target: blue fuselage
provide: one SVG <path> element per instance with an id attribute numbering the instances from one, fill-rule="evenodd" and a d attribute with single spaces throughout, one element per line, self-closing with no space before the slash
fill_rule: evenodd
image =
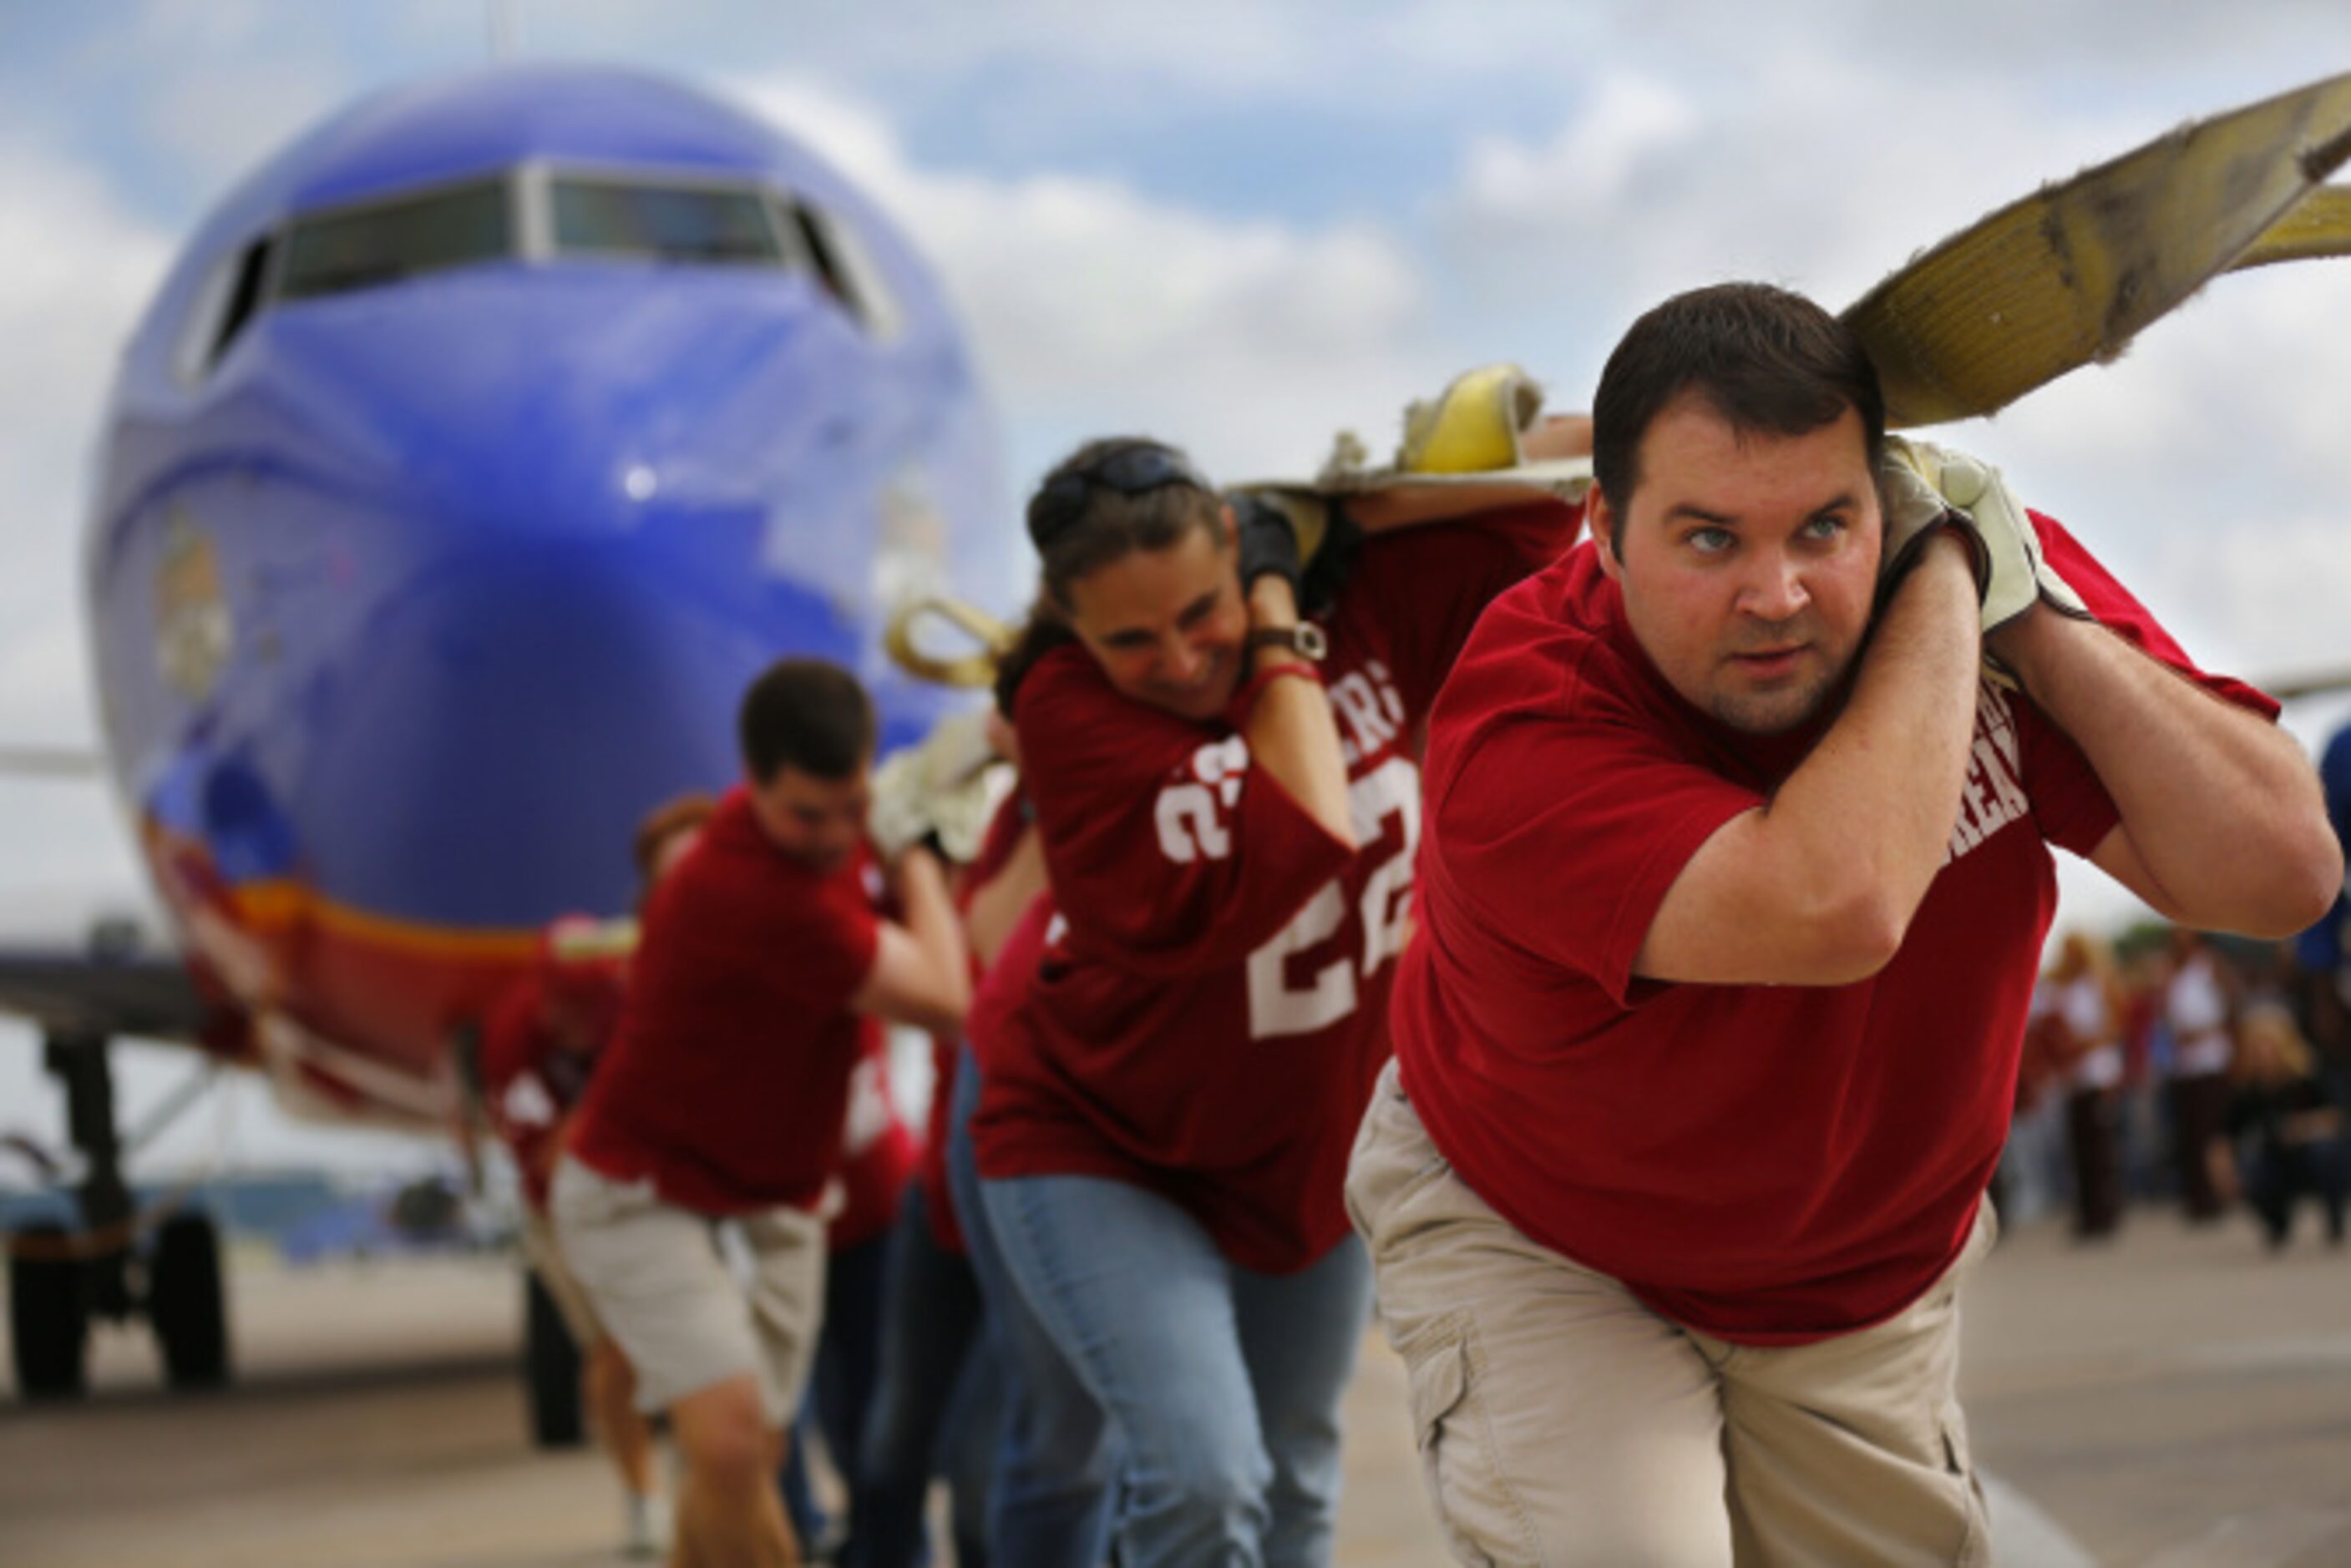
<path id="1" fill-rule="evenodd" d="M 88 541 L 88 583 L 106 732 L 123 796 L 146 832 L 203 859 L 224 892 L 266 886 L 354 929 L 421 940 L 518 938 L 562 911 L 621 909 L 632 895 L 630 832 L 645 809 L 680 790 L 723 788 L 736 775 L 733 711 L 748 679 L 784 652 L 818 653 L 859 671 L 877 691 L 888 745 L 920 732 L 940 701 L 884 666 L 877 634 L 895 600 L 952 582 L 1002 587 L 1005 530 L 989 421 L 938 291 L 884 222 L 834 174 L 779 137 L 684 92 L 620 72 L 500 71 L 364 105 L 311 135 L 232 196 L 190 247 L 133 342 L 117 390 Z M 728 181 L 820 212 L 840 253 L 827 268 L 549 251 L 540 201 L 549 171 L 577 167 L 643 181 Z M 481 177 L 515 181 L 517 253 L 297 296 L 270 297 L 303 216 Z M 369 1046 L 365 1005 L 326 996 L 312 1012 Z M 301 944 L 276 931 L 300 1010 Z"/>

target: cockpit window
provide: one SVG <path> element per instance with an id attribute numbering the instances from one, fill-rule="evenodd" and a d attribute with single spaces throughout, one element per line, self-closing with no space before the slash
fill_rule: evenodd
<path id="1" fill-rule="evenodd" d="M 506 256 L 513 251 L 511 202 L 507 181 L 499 179 L 474 182 L 340 212 L 297 219 L 288 226 L 277 296 L 288 301 L 386 284 L 423 274 Z"/>
<path id="2" fill-rule="evenodd" d="M 629 258 L 690 265 L 739 265 L 810 275 L 868 335 L 886 342 L 902 331 L 903 320 L 885 281 L 854 230 L 835 215 L 762 183 L 728 183 L 685 171 L 674 175 L 551 169 L 535 161 L 498 174 L 293 217 L 218 259 L 193 294 L 171 348 L 171 373 L 190 389 L 203 384 L 241 336 L 273 305 L 383 286 L 447 269 L 511 257 L 534 265 L 567 258 Z"/>
<path id="3" fill-rule="evenodd" d="M 751 188 L 731 189 L 559 176 L 550 181 L 554 246 L 559 253 L 632 256 L 680 263 L 736 263 L 781 266 L 785 258 L 759 192 Z"/>

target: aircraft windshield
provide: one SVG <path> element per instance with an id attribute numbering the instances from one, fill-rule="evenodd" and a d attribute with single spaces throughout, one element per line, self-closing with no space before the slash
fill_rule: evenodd
<path id="1" fill-rule="evenodd" d="M 685 263 L 742 263 L 781 266 L 784 257 L 760 194 L 753 190 L 639 183 L 560 176 L 550 182 L 554 242 L 559 253 L 634 256 Z"/>
<path id="2" fill-rule="evenodd" d="M 288 300 L 392 283 L 416 275 L 508 255 L 513 250 L 511 209 L 507 183 L 502 179 L 454 187 L 350 211 L 297 220 L 289 228 L 278 296 Z"/>

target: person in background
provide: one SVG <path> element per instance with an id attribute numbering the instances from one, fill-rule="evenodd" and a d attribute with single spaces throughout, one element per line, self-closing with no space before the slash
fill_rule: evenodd
<path id="1" fill-rule="evenodd" d="M 935 1460 L 949 1482 L 956 1563 L 985 1568 L 989 1560 L 988 1496 L 1005 1407 L 1001 1374 L 986 1334 L 984 1300 L 971 1262 L 967 1230 L 949 1188 L 946 1161 L 961 1039 L 941 1036 L 935 1041 L 933 1106 L 920 1179 L 909 1188 L 893 1241 L 880 1378 L 860 1466 L 855 1522 L 844 1568 L 914 1568 L 925 1553 L 924 1504 Z M 956 874 L 956 895 L 972 959 L 976 998 L 1013 924 L 1046 886 L 1041 851 L 1018 786 L 1000 802 L 972 860 Z M 989 714 L 991 743 L 998 755 L 1011 755 L 1017 745 L 1000 717 Z"/>
<path id="2" fill-rule="evenodd" d="M 969 995 L 965 956 L 937 858 L 917 847 L 878 867 L 864 846 L 875 716 L 855 678 L 821 660 L 791 659 L 774 664 L 747 691 L 737 720 L 744 774 L 650 898 L 615 1040 L 584 1101 L 552 1185 L 550 1206 L 564 1251 L 601 1320 L 638 1368 L 641 1407 L 666 1409 L 683 1463 L 673 1561 L 760 1567 L 799 1560 L 773 1482 L 820 1327 L 825 1246 L 818 1208 L 838 1162 L 852 1078 L 882 1020 L 959 1029 Z M 710 1244 L 709 1226 L 725 1220 L 754 1261 L 750 1286 L 739 1285 Z M 876 912 L 887 883 L 904 923 Z"/>
<path id="3" fill-rule="evenodd" d="M 581 1393 L 595 1435 L 621 1480 L 624 1511 L 624 1552 L 632 1557 L 656 1557 L 669 1543 L 668 1508 L 658 1480 L 650 1425 L 635 1406 L 636 1377 L 624 1350 L 605 1332 L 564 1259 L 547 1210 L 549 1182 L 566 1132 L 617 1018 L 625 976 L 625 948 L 605 922 L 576 915 L 554 921 L 542 935 L 535 962 L 495 1003 L 483 1024 L 479 1052 L 483 1100 L 490 1124 L 512 1157 L 522 1187 L 522 1250 L 580 1354 Z"/>
<path id="4" fill-rule="evenodd" d="M 2226 1126 L 2235 1148 L 2242 1196 L 2260 1219 L 2271 1250 L 2282 1250 L 2290 1238 L 2294 1210 L 2304 1196 L 2318 1199 L 2331 1245 L 2340 1247 L 2345 1241 L 2346 1196 L 2351 1196 L 2351 1140 L 2346 1140 L 2344 1109 L 2319 1073 L 2311 1048 L 2283 1005 L 2267 1003 L 2247 1009 L 2240 1028 Z"/>
<path id="5" fill-rule="evenodd" d="M 2057 1147 L 2062 1141 L 2064 1064 L 2059 1053 L 2059 1027 L 2054 1015 L 2055 986 L 2046 976 L 2034 987 L 2024 1031 L 2010 1127 L 1988 1195 L 2009 1225 L 2028 1225 L 2054 1205 L 2061 1161 Z"/>
<path id="6" fill-rule="evenodd" d="M 2065 1114 L 2074 1201 L 2074 1234 L 2085 1241 L 2112 1235 L 2121 1221 L 2123 1199 L 2118 1127 L 2125 1062 L 2120 1033 L 2121 999 L 2105 944 L 2079 930 L 2067 932 L 2049 978 L 2053 992 L 2049 1023 L 2055 1055 L 2066 1082 Z"/>
<path id="7" fill-rule="evenodd" d="M 2184 1216 L 2193 1224 L 2219 1220 L 2228 1208 L 2224 1185 L 2230 1167 L 2222 1137 L 2228 1107 L 2236 1020 L 2235 976 L 2201 932 L 2181 926 L 2173 934 L 2171 971 L 2166 984 L 2162 1012 L 2173 1043 L 2168 1096 L 2175 1161 Z"/>
<path id="8" fill-rule="evenodd" d="M 854 1475 L 879 1379 L 882 1331 L 893 1220 L 920 1162 L 919 1142 L 898 1111 L 891 1085 L 887 1040 L 876 1032 L 852 1076 L 839 1170 L 833 1187 L 840 1206 L 828 1219 L 824 1313 L 810 1386 L 778 1480 L 789 1517 L 803 1542 L 822 1539 L 828 1524 L 812 1486 L 809 1438 L 819 1434 L 843 1490 L 853 1493 Z"/>

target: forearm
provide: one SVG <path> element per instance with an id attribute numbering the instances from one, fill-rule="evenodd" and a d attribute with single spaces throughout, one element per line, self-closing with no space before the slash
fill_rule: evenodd
<path id="1" fill-rule="evenodd" d="M 2316 920 L 2342 885 L 2341 850 L 2328 826 L 2315 773 L 2293 740 L 2262 717 L 2215 696 L 2097 624 L 2063 616 L 2038 607 L 1997 635 L 1993 650 L 2017 673 L 2029 695 L 2077 744 L 2115 802 L 2132 852 L 2171 916 L 2190 924 L 2261 934 L 2286 934 Z"/>
<path id="2" fill-rule="evenodd" d="M 1954 541 L 1934 545 L 1901 586 L 1879 619 L 1844 711 L 1765 808 L 1766 832 L 1781 836 L 1792 865 L 1809 867 L 1845 905 L 1865 910 L 1885 939 L 1896 944 L 1946 859 L 1966 774 L 1973 732 L 1980 658 L 1974 586 L 1962 547 Z"/>
<path id="3" fill-rule="evenodd" d="M 1285 649 L 1263 648 L 1257 649 L 1256 673 L 1283 665 L 1295 666 L 1301 673 L 1269 680 L 1259 689 L 1242 724 L 1254 766 L 1271 777 L 1333 838 L 1353 846 L 1345 765 L 1329 699 L 1306 660 Z M 1299 618 L 1293 591 L 1280 576 L 1259 576 L 1249 590 L 1251 628 L 1293 626 Z"/>

